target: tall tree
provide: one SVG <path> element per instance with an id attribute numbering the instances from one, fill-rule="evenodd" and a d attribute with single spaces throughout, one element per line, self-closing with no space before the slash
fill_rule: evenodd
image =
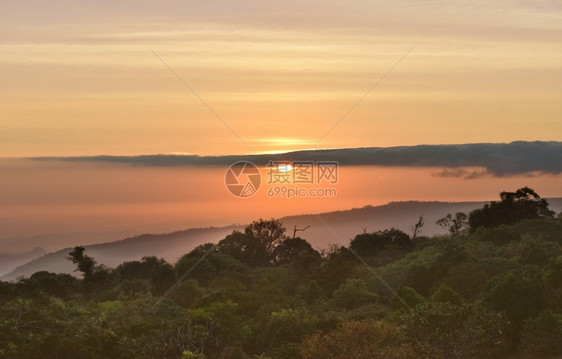
<path id="1" fill-rule="evenodd" d="M 260 219 L 253 222 L 245 228 L 245 233 L 248 237 L 258 239 L 261 243 L 265 245 L 266 249 L 269 254 L 273 253 L 273 251 L 276 245 L 286 238 L 285 234 L 286 230 L 283 226 L 282 222 L 278 220 L 273 219 L 269 220 Z"/>
<path id="2" fill-rule="evenodd" d="M 523 187 L 514 192 L 500 192 L 500 202 L 493 201 L 482 208 L 471 211 L 469 218 L 469 224 L 472 231 L 479 227 L 488 227 L 490 228 L 497 227 L 503 224 L 512 224 L 525 219 L 548 218 L 554 217 L 555 213 L 549 209 L 548 202 L 540 197 L 534 190 L 528 187 Z"/>
<path id="3" fill-rule="evenodd" d="M 82 273 L 85 280 L 88 280 L 92 278 L 96 265 L 96 261 L 91 257 L 84 254 L 85 250 L 84 246 L 76 246 L 73 251 L 69 253 L 67 259 L 77 265 L 76 271 L 78 271 Z"/>

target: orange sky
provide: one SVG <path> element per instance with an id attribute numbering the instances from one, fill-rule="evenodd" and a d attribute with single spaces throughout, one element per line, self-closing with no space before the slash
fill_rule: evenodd
<path id="1" fill-rule="evenodd" d="M 268 197 L 267 192 L 276 184 L 268 183 L 267 169 L 261 167 L 262 181 L 261 187 L 255 196 L 243 199 L 232 196 L 225 187 L 225 167 L 137 167 L 117 164 L 97 163 L 67 163 L 55 161 L 38 161 L 3 159 L 0 163 L 0 217 L 0 253 L 11 250 L 2 246 L 2 239 L 48 233 L 106 233 L 126 231 L 129 235 L 147 232 L 156 233 L 169 232 L 190 227 L 225 226 L 237 222 L 246 223 L 259 218 L 279 217 L 296 214 L 315 213 L 385 204 L 392 201 L 420 200 L 425 201 L 483 201 L 497 199 L 499 192 L 518 188 L 527 185 L 535 189 L 542 197 L 560 197 L 560 176 L 549 175 L 533 177 L 515 176 L 500 178 L 488 176 L 476 179 L 447 178 L 435 176 L 442 168 L 411 168 L 366 166 L 339 168 L 338 184 L 308 185 L 285 185 L 289 187 L 336 189 L 336 197 L 306 198 Z"/>
<path id="2" fill-rule="evenodd" d="M 0 4 L 0 156 L 76 155 L 162 153 L 243 154 L 249 151 L 149 50 L 149 45 L 257 152 L 282 151 L 309 148 L 410 48 L 417 46 L 351 114 L 322 141 L 320 148 L 480 142 L 507 142 L 515 140 L 559 140 L 562 132 L 562 6 L 555 2 L 509 1 L 359 1 L 215 2 L 164 1 L 135 3 L 105 0 L 93 2 L 25 0 Z"/>
<path id="3" fill-rule="evenodd" d="M 263 191 L 249 201 L 232 198 L 224 188 L 224 168 L 148 168 L 90 163 L 29 162 L 8 157 L 167 154 L 229 155 L 250 153 L 243 140 L 257 153 L 279 152 L 311 148 L 322 138 L 317 148 L 382 147 L 403 145 L 562 140 L 562 3 L 553 1 L 416 0 L 286 1 L 128 1 L 21 0 L 0 2 L 0 223 L 0 238 L 57 232 L 104 232 L 135 233 L 177 230 L 192 226 L 230 225 L 256 204 L 244 222 L 257 218 L 342 209 L 399 200 L 491 200 L 501 191 L 531 185 L 543 196 L 560 196 L 560 176 L 485 178 L 469 180 L 431 176 L 440 169 L 362 167 L 343 170 L 336 199 L 267 199 Z M 151 52 L 150 47 L 216 112 L 216 116 Z M 391 69 L 382 82 L 367 96 L 367 91 Z M 351 109 L 347 116 L 329 133 L 329 129 Z M 232 131 L 216 117 L 222 118 Z"/>

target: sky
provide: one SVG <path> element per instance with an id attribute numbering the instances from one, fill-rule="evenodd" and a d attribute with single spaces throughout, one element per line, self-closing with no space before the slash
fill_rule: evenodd
<path id="1" fill-rule="evenodd" d="M 446 152 L 435 151 L 437 160 L 416 168 L 416 155 L 395 146 L 498 143 L 518 141 L 562 141 L 562 3 L 558 1 L 411 0 L 289 1 L 120 1 L 22 0 L 0 2 L 0 234 L 0 253 L 11 250 L 2 246 L 2 240 L 52 233 L 134 233 L 171 231 L 193 226 L 226 225 L 237 221 L 382 204 L 399 200 L 496 200 L 498 192 L 528 185 L 545 197 L 560 197 L 560 161 L 526 155 L 524 166 L 512 172 L 499 156 L 494 167 L 484 151 L 478 162 L 449 166 Z M 138 164 L 134 158 L 119 162 L 90 160 L 87 156 L 191 155 L 214 156 L 284 153 L 289 151 L 351 148 L 378 147 L 376 161 L 343 168 L 337 198 L 281 200 L 268 198 L 263 190 L 253 199 L 232 198 L 224 186 L 225 167 L 181 167 Z M 388 166 L 385 157 L 402 152 L 402 162 Z M 549 145 L 557 155 L 560 142 Z M 509 164 L 518 163 L 508 150 Z M 41 162 L 30 158 L 51 157 Z M 60 157 L 77 157 L 75 162 Z"/>
<path id="2" fill-rule="evenodd" d="M 529 176 L 518 174 L 505 177 L 493 176 L 466 179 L 455 176 L 442 176 L 442 167 L 339 166 L 337 183 L 280 185 L 269 180 L 268 169 L 260 166 L 261 186 L 255 195 L 247 198 L 234 197 L 225 187 L 225 167 L 176 166 L 168 167 L 131 166 L 113 163 L 103 163 L 48 161 L 33 161 L 18 159 L 3 159 L 0 163 L 0 252 L 23 252 L 37 246 L 50 250 L 61 249 L 57 244 L 44 240 L 60 234 L 65 246 L 105 242 L 143 233 L 165 233 L 194 227 L 229 226 L 235 223 L 247 223 L 260 218 L 278 218 L 289 215 L 319 213 L 363 207 L 369 205 L 382 205 L 395 201 L 477 201 L 498 200 L 500 191 L 507 190 L 512 191 L 525 185 L 535 189 L 544 198 L 560 197 L 560 175 Z M 310 188 L 336 191 L 331 194 L 304 197 L 276 194 L 275 188 L 301 188 L 308 192 Z M 24 238 L 39 236 L 28 241 Z M 13 238 L 23 238 L 14 243 Z"/>
<path id="3" fill-rule="evenodd" d="M 323 137 L 317 148 L 489 142 L 508 142 L 518 140 L 559 140 L 562 129 L 562 3 L 555 1 L 345 1 L 205 1 L 50 1 L 25 0 L 0 2 L 0 157 L 161 154 L 184 153 L 215 155 L 275 152 L 311 148 Z M 327 135 L 328 130 L 392 67 L 392 71 Z M 156 57 L 151 48 L 233 131 L 226 126 Z"/>

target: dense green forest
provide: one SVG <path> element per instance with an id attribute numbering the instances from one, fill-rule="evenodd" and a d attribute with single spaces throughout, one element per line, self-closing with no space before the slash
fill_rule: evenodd
<path id="1" fill-rule="evenodd" d="M 451 214 L 438 221 L 447 234 L 430 238 L 423 236 L 423 217 L 412 219 L 412 231 L 408 234 L 396 229 L 360 234 L 350 241 L 317 252 L 305 239 L 287 235 L 281 223 L 275 220 L 260 220 L 252 223 L 242 232 L 235 231 L 218 243 L 200 246 L 172 264 L 155 257 L 125 263 L 114 269 L 97 264 L 82 247 L 76 247 L 68 256 L 82 277 L 40 272 L 14 283 L 0 282 L 0 358 L 259 358 L 263 359 L 400 358 L 549 358 L 562 356 L 562 218 L 548 209 L 548 203 L 528 187 L 512 192 L 502 192 L 500 199 L 470 213 Z M 326 243 L 338 243 L 335 237 L 326 239 Z"/>

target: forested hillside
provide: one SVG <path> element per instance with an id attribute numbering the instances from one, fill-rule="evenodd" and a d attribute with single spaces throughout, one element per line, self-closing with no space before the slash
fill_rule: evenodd
<path id="1" fill-rule="evenodd" d="M 14 283 L 0 282 L 0 358 L 214 358 L 308 359 L 355 358 L 550 358 L 562 356 L 562 217 L 549 210 L 548 203 L 527 187 L 513 192 L 502 192 L 500 199 L 470 213 L 451 213 L 438 221 L 445 234 L 431 237 L 423 236 L 424 217 L 422 215 L 413 236 L 394 228 L 356 236 L 352 241 L 318 252 L 304 239 L 287 232 L 280 221 L 258 220 L 241 231 L 234 231 L 217 244 L 201 245 L 172 264 L 155 257 L 123 263 L 114 270 L 98 264 L 83 247 L 76 247 L 67 258 L 83 276 L 80 280 L 70 275 L 40 272 Z"/>
<path id="2" fill-rule="evenodd" d="M 321 217 L 341 237 L 346 239 L 354 237 L 364 229 L 375 231 L 393 227 L 408 232 L 420 213 L 424 214 L 426 221 L 423 234 L 432 235 L 442 232 L 442 229 L 434 222 L 449 212 L 468 212 L 482 206 L 485 202 L 424 202 L 410 201 L 408 202 L 394 202 L 379 206 L 368 206 L 340 211 L 322 213 Z M 244 230 L 244 225 L 238 225 L 223 227 L 195 228 L 169 233 L 138 235 L 117 241 L 91 245 L 86 245 L 89 239 L 78 235 L 74 240 L 75 245 L 83 245 L 90 256 L 95 257 L 96 261 L 109 267 L 115 267 L 126 261 L 140 260 L 143 256 L 156 256 L 174 264 L 182 255 L 189 252 L 199 245 L 207 243 L 216 243 L 234 230 Z M 24 264 L 1 276 L 0 280 L 11 281 L 30 276 L 36 272 L 45 270 L 50 272 L 73 274 L 74 268 L 65 258 L 72 249 L 73 245 L 48 254 Z M 339 241 L 323 224 L 315 213 L 285 217 L 280 219 L 289 232 L 295 228 L 306 228 L 306 239 L 315 249 L 325 249 L 331 244 Z M 562 198 L 549 199 L 550 207 L 562 209 Z"/>

